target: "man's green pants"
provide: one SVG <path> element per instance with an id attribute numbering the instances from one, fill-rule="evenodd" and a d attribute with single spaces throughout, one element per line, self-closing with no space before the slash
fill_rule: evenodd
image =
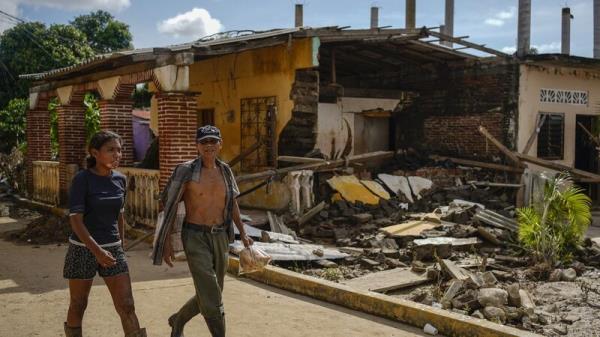
<path id="1" fill-rule="evenodd" d="M 224 278 L 228 265 L 228 250 L 229 242 L 227 232 L 225 231 L 211 233 L 194 228 L 197 225 L 189 224 L 184 224 L 182 231 L 182 241 L 187 260 L 194 284 L 196 293 L 180 310 L 178 314 L 178 319 L 180 323 L 184 324 L 199 313 L 206 319 L 214 319 L 221 318 L 224 313 L 222 298 L 222 293 L 224 285 Z"/>

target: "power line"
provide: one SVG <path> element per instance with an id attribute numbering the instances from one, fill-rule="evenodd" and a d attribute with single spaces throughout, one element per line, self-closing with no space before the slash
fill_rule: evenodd
<path id="1" fill-rule="evenodd" d="M 20 26 L 21 30 L 25 33 L 26 37 L 31 41 L 38 47 L 51 59 L 54 64 L 54 66 L 60 66 L 60 62 L 56 59 L 54 57 L 40 42 L 34 34 L 25 27 L 27 26 Z M 10 19 L 19 23 L 26 23 L 24 20 L 11 15 L 1 10 L 0 9 L 0 14 L 1 14 Z"/>

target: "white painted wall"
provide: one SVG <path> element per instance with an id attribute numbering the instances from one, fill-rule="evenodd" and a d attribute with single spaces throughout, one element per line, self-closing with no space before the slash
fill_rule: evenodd
<path id="1" fill-rule="evenodd" d="M 578 69 L 534 66 L 528 65 L 521 65 L 520 70 L 519 97 L 519 107 L 517 145 L 518 151 L 522 152 L 535 127 L 536 117 L 540 112 L 551 113 L 565 113 L 564 136 L 564 160 L 556 161 L 573 167 L 575 160 L 575 137 L 577 128 L 576 121 L 576 115 L 593 115 L 600 116 L 600 109 L 598 105 L 600 101 L 600 73 L 595 73 Z M 540 92 L 542 88 L 585 91 L 589 92 L 589 105 L 580 105 L 553 103 L 540 103 Z M 537 156 L 537 139 L 527 154 Z"/>
<path id="2" fill-rule="evenodd" d="M 332 139 L 335 139 L 334 146 L 334 151 L 342 152 L 347 140 L 347 136 L 346 123 L 342 120 L 345 118 L 350 126 L 354 140 L 351 155 L 357 153 L 362 153 L 390 148 L 389 147 L 389 124 L 388 119 L 382 118 L 369 118 L 355 113 L 358 113 L 367 110 L 381 109 L 389 111 L 393 111 L 400 101 L 399 99 L 362 98 L 351 97 L 344 97 L 336 103 L 318 103 L 318 113 L 317 136 L 316 147 L 325 155 L 330 156 L 332 149 Z"/>

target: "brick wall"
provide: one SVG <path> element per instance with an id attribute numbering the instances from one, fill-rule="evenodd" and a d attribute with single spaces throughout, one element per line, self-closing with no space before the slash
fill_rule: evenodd
<path id="1" fill-rule="evenodd" d="M 197 116 L 198 111 L 197 102 L 197 94 L 187 93 L 178 93 L 160 92 L 156 94 L 158 110 L 159 147 L 160 179 L 160 185 L 161 189 L 164 187 L 174 168 L 178 164 L 193 159 L 197 157 L 197 149 L 195 140 Z"/>
<path id="2" fill-rule="evenodd" d="M 109 130 L 118 133 L 122 138 L 123 142 L 122 147 L 122 155 L 121 166 L 130 166 L 133 164 L 134 152 L 133 135 L 132 118 L 133 100 L 129 99 L 121 99 L 119 100 L 99 100 L 98 102 L 100 110 L 100 126 L 102 130 Z"/>
<path id="3" fill-rule="evenodd" d="M 504 138 L 504 115 L 501 113 L 486 113 L 481 114 L 450 116 L 432 116 L 425 118 L 423 127 L 424 141 L 423 145 L 427 148 L 436 150 L 436 152 L 445 153 L 454 153 L 472 156 L 484 156 L 500 154 L 500 152 L 493 144 L 486 142 L 486 138 L 478 132 L 479 125 L 483 125 L 492 135 L 498 139 Z"/>
<path id="4" fill-rule="evenodd" d="M 80 167 L 84 167 L 85 158 L 87 154 L 85 138 L 85 131 L 84 114 L 85 108 L 83 104 L 83 98 L 79 99 L 73 99 L 70 105 L 61 105 L 57 107 L 58 126 L 59 148 L 60 194 L 61 203 L 67 202 L 68 188 L 71 178 L 66 166 L 70 164 L 75 164 Z"/>
<path id="5" fill-rule="evenodd" d="M 315 148 L 316 140 L 316 132 L 319 94 L 319 72 L 311 69 L 301 69 L 296 71 L 295 81 L 291 90 L 290 97 L 294 102 L 294 106 L 291 118 L 280 134 L 278 148 L 279 155 L 304 156 Z"/>
<path id="6" fill-rule="evenodd" d="M 397 147 L 410 146 L 436 153 L 472 157 L 489 157 L 500 152 L 492 145 L 487 143 L 485 138 L 476 130 L 481 125 L 485 126 L 492 134 L 510 148 L 515 148 L 516 136 L 518 77 L 518 67 L 514 65 L 472 65 L 466 68 L 437 70 L 435 85 L 428 79 L 429 86 L 420 87 L 417 96 L 397 114 L 397 124 L 400 131 L 397 136 Z"/>
<path id="7" fill-rule="evenodd" d="M 48 109 L 48 105 L 49 101 L 46 99 L 38 101 L 38 106 L 34 109 L 27 111 L 26 119 L 27 121 L 26 131 L 27 147 L 27 154 L 25 158 L 26 166 L 26 170 L 27 190 L 31 196 L 33 192 L 33 161 L 44 160 L 51 160 L 50 135 L 50 115 Z"/>

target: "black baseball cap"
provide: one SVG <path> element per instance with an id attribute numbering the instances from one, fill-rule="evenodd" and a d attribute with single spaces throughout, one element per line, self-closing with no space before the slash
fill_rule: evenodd
<path id="1" fill-rule="evenodd" d="M 217 127 L 210 125 L 206 125 L 197 129 L 197 133 L 196 138 L 197 138 L 197 142 L 199 142 L 204 139 L 211 138 L 219 140 L 219 141 L 222 140 L 220 131 Z"/>

